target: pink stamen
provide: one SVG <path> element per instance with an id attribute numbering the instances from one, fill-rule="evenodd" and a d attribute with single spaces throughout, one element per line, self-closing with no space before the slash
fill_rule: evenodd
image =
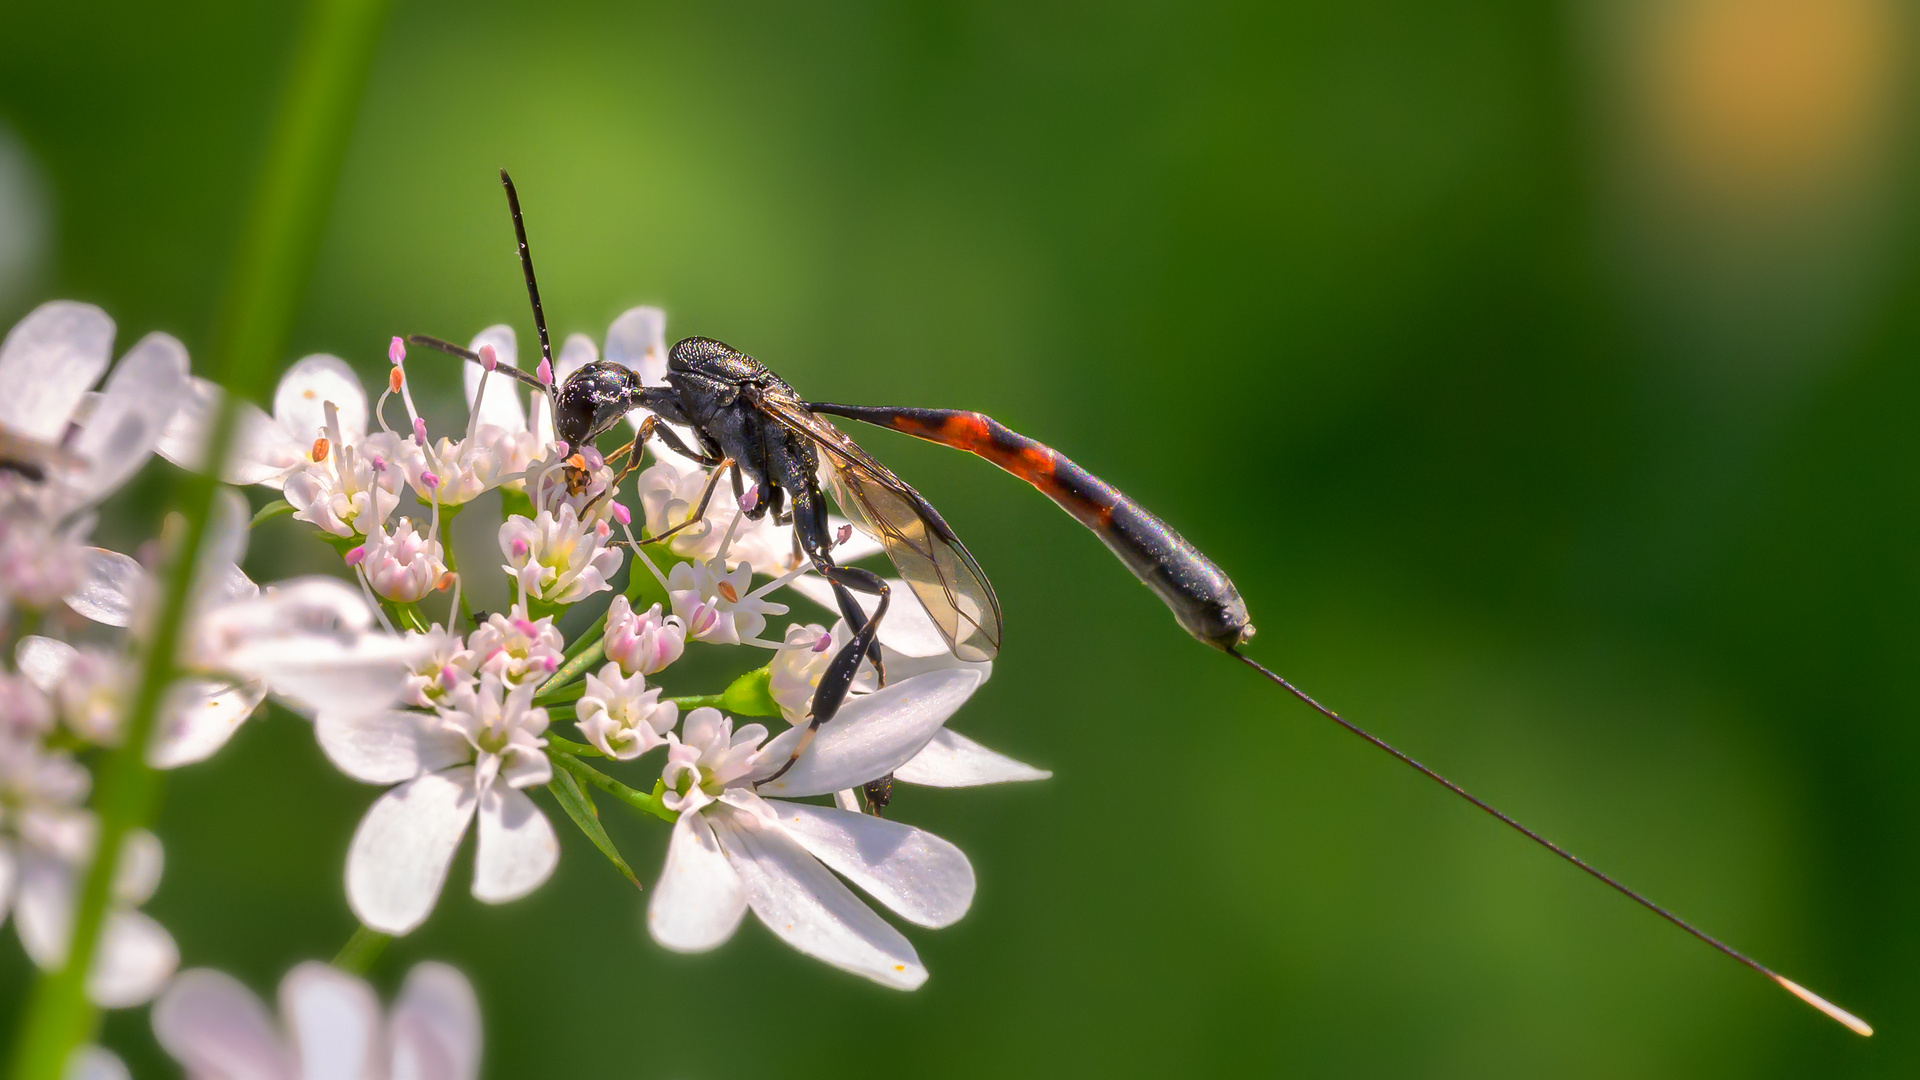
<path id="1" fill-rule="evenodd" d="M 435 474 L 431 472 L 423 471 L 421 475 L 421 484 L 430 490 L 436 489 L 441 483 L 441 479 Z"/>
<path id="2" fill-rule="evenodd" d="M 344 560 L 347 566 L 352 567 L 357 566 L 365 559 L 367 552 L 364 544 L 353 548 L 345 553 Z"/>
<path id="3" fill-rule="evenodd" d="M 510 551 L 514 558 L 525 558 L 529 553 L 530 549 L 526 540 L 519 538 L 515 538 L 510 545 Z"/>
<path id="4" fill-rule="evenodd" d="M 839 527 L 836 533 L 835 546 L 844 545 L 850 540 L 853 530 L 853 526 L 849 523 Z"/>
<path id="5" fill-rule="evenodd" d="M 395 335 L 391 340 L 388 355 L 391 363 L 397 366 L 403 362 L 406 354 L 403 339 Z"/>
<path id="6" fill-rule="evenodd" d="M 427 431 L 424 419 L 417 416 L 413 420 L 413 429 L 416 445 L 425 446 L 427 439 Z"/>
<path id="7" fill-rule="evenodd" d="M 477 353 L 484 369 L 489 372 L 495 370 L 498 364 L 497 350 L 491 344 L 481 346 Z"/>
<path id="8" fill-rule="evenodd" d="M 746 490 L 739 502 L 739 508 L 744 512 L 751 512 L 759 501 L 759 490 L 757 486 Z"/>
<path id="9" fill-rule="evenodd" d="M 611 511 L 613 516 L 618 523 L 624 526 L 630 524 L 631 520 L 631 512 L 622 504 L 616 503 L 611 504 Z"/>
<path id="10" fill-rule="evenodd" d="M 441 668 L 440 680 L 444 687 L 451 689 L 458 684 L 460 671 L 450 663 Z"/>
<path id="11" fill-rule="evenodd" d="M 512 625 L 515 630 L 523 636 L 531 638 L 537 635 L 538 631 L 536 626 L 530 621 L 524 618 L 514 619 Z"/>
<path id="12" fill-rule="evenodd" d="M 553 382 L 553 372 L 551 362 L 544 357 L 536 370 L 536 379 L 544 386 L 551 386 Z"/>
<path id="13" fill-rule="evenodd" d="M 369 463 L 375 472 L 382 473 L 386 471 L 388 466 L 385 459 L 377 456 L 370 456 L 368 459 Z"/>
<path id="14" fill-rule="evenodd" d="M 814 644 L 810 647 L 810 651 L 816 654 L 820 654 L 826 652 L 831 645 L 832 640 L 832 636 L 830 632 L 823 632 L 818 638 Z"/>

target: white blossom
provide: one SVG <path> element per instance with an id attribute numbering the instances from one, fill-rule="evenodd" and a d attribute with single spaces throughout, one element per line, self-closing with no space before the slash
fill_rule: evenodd
<path id="1" fill-rule="evenodd" d="M 910 922 L 929 927 L 948 926 L 966 912 L 974 891 L 973 871 L 961 851 L 936 836 L 900 823 L 838 809 L 763 798 L 760 793 L 800 797 L 829 794 L 884 776 L 917 754 L 981 682 L 979 672 L 947 668 L 904 680 L 847 704 L 833 723 L 821 728 L 809 751 L 777 780 L 764 780 L 787 762 L 801 730 L 797 727 L 761 746 L 764 730 L 753 724 L 736 732 L 715 710 L 693 710 L 672 742 L 662 778 L 679 813 L 661 878 L 649 900 L 648 927 L 656 941 L 679 952 L 712 949 L 729 938 L 748 908 L 783 941 L 811 956 L 891 987 L 910 990 L 924 981 L 927 973 L 907 939 L 867 907 L 834 874 L 840 874 Z"/>
<path id="2" fill-rule="evenodd" d="M 278 1024 L 258 997 L 232 977 L 206 968 L 183 971 L 152 1009 L 152 1025 L 159 1043 L 184 1069 L 189 1080 L 477 1080 L 481 1047 L 481 1024 L 477 1000 L 466 978 L 454 968 L 429 961 L 412 967 L 390 1014 L 383 1017 L 376 994 L 366 982 L 330 966 L 310 961 L 293 968 L 280 983 Z"/>
<path id="3" fill-rule="evenodd" d="M 344 539 L 378 530 L 399 504 L 402 470 L 394 463 L 404 444 L 389 432 L 351 438 L 332 401 L 324 405 L 325 435 L 314 442 L 310 459 L 295 466 L 282 480 L 286 499 L 295 508 L 294 519 L 305 521 Z"/>
<path id="4" fill-rule="evenodd" d="M 475 681 L 479 660 L 475 653 L 460 636 L 453 634 L 436 623 L 426 633 L 410 632 L 408 638 L 419 646 L 420 656 L 406 678 L 406 689 L 402 699 L 406 704 L 428 709 L 432 708 L 449 692 L 463 686 L 469 686 Z"/>
<path id="5" fill-rule="evenodd" d="M 609 606 L 603 637 L 605 655 L 629 674 L 652 675 L 667 667 L 683 654 L 686 635 L 686 626 L 678 616 L 662 614 L 662 606 L 656 602 L 646 613 L 635 613 L 626 595 L 617 595 Z"/>
<path id="6" fill-rule="evenodd" d="M 530 680 L 536 684 L 557 669 L 564 654 L 565 641 L 550 615 L 534 620 L 528 618 L 524 608 L 516 606 L 510 614 L 494 613 L 468 636 L 467 648 L 473 654 L 476 673 L 491 675 L 511 685 Z"/>
<path id="7" fill-rule="evenodd" d="M 557 513 L 541 509 L 532 521 L 521 515 L 510 516 L 499 529 L 499 545 L 508 563 L 501 568 L 517 580 L 523 595 L 551 603 L 569 604 L 610 587 L 609 581 L 623 562 L 620 548 L 609 543 L 611 528 L 603 521 L 583 523 L 572 505 L 562 505 Z"/>
<path id="8" fill-rule="evenodd" d="M 382 598 L 403 603 L 417 602 L 450 583 L 444 548 L 436 536 L 418 532 L 410 518 L 402 517 L 391 532 L 381 525 L 375 525 L 364 543 L 347 552 L 347 562 L 365 574 L 369 587 Z"/>
<path id="9" fill-rule="evenodd" d="M 45 483 L 53 518 L 99 501 L 126 481 L 148 458 L 187 391 L 187 353 L 177 340 L 163 333 L 148 334 L 123 357 L 98 395 L 89 394 L 94 383 L 108 367 L 115 330 L 112 320 L 95 306 L 67 301 L 42 304 L 13 327 L 0 347 L 0 426 L 13 435 L 64 449 L 73 459 L 72 467 L 50 468 Z"/>
<path id="10" fill-rule="evenodd" d="M 548 782 L 552 765 L 543 752 L 546 710 L 532 706 L 533 684 L 508 688 L 495 676 L 484 673 L 476 687 L 452 690 L 433 715 L 394 711 L 344 720 L 322 715 L 315 724 L 323 749 L 343 772 L 368 783 L 398 784 L 374 803 L 357 828 L 347 859 L 348 902 L 365 926 L 395 935 L 409 932 L 426 919 L 438 897 L 456 847 L 476 815 L 479 822 L 472 895 L 486 903 L 502 903 L 530 893 L 550 876 L 558 859 L 558 844 L 550 823 L 522 789 Z"/>
<path id="11" fill-rule="evenodd" d="M 365 392 L 351 368 L 338 357 L 315 353 L 292 365 L 276 387 L 272 417 L 246 401 L 239 402 L 233 448 L 219 476 L 224 482 L 281 488 L 302 467 L 335 459 L 345 450 L 351 462 L 366 439 L 369 413 Z M 210 421 L 217 413 L 222 394 L 215 384 L 194 378 L 158 446 L 160 454 L 179 466 L 196 471 L 203 469 Z M 330 402 L 337 413 L 338 424 L 329 424 L 326 407 Z"/>
<path id="12" fill-rule="evenodd" d="M 624 675 L 618 663 L 609 663 L 597 674 L 589 672 L 585 677 L 585 692 L 576 705 L 577 727 L 586 740 L 609 757 L 619 760 L 630 760 L 667 743 L 666 735 L 678 722 L 678 706 L 671 701 L 660 702 L 660 688 L 648 688 L 643 674 Z"/>
<path id="13" fill-rule="evenodd" d="M 758 637 L 766 624 L 766 616 L 784 614 L 788 609 L 783 605 L 764 599 L 764 591 L 753 591 L 753 567 L 743 562 L 730 568 L 720 559 L 710 561 L 678 563 L 669 572 L 666 585 L 673 612 L 685 623 L 687 636 L 697 640 L 722 644 L 738 644 Z"/>
<path id="14" fill-rule="evenodd" d="M 943 726 L 925 748 L 894 772 L 894 780 L 923 786 L 956 787 L 1048 779 L 1051 773 L 999 753 Z M 828 631 L 815 624 L 789 626 L 784 644 L 770 663 L 769 693 L 790 723 L 800 724 L 811 714 L 812 702 L 820 680 L 834 656 L 852 637 L 843 619 Z M 945 651 L 926 657 L 904 655 L 883 643 L 880 651 L 889 680 L 899 681 L 932 671 L 949 669 L 975 671 L 983 682 L 991 675 L 992 664 L 960 661 Z M 848 694 L 853 701 L 875 689 L 877 680 L 871 661 L 863 660 Z"/>
<path id="15" fill-rule="evenodd" d="M 11 911 L 24 951 L 43 970 L 58 970 L 64 963 L 80 886 L 91 860 L 97 829 L 93 815 L 77 807 L 90 787 L 87 772 L 63 753 L 45 750 L 30 740 L 0 739 L 0 920 Z M 88 997 L 106 1008 L 130 1007 L 148 1001 L 177 967 L 178 951 L 170 935 L 156 921 L 134 909 L 152 895 L 160 880 L 163 858 L 158 840 L 143 830 L 127 835 L 115 875 L 108 913 L 87 981 Z"/>

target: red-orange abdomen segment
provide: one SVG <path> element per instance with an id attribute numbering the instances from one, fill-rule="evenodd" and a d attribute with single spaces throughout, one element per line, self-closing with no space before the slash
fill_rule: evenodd
<path id="1" fill-rule="evenodd" d="M 1145 583 L 1160 595 L 1189 633 L 1217 647 L 1230 648 L 1252 633 L 1243 599 L 1224 573 L 1169 526 L 1111 486 L 1056 451 L 977 412 L 820 404 L 810 406 L 815 412 L 852 418 L 973 453 L 1024 479 L 1091 530 Z"/>

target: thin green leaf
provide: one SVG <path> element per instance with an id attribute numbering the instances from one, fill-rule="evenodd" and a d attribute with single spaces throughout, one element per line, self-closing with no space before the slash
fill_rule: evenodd
<path id="1" fill-rule="evenodd" d="M 643 885 L 618 851 L 599 820 L 597 809 L 586 792 L 582 790 L 571 772 L 557 768 L 549 785 L 557 801 L 576 825 L 613 865 L 639 890 Z"/>

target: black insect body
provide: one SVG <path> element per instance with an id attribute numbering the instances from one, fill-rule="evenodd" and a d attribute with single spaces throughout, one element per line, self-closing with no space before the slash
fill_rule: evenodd
<path id="1" fill-rule="evenodd" d="M 835 562 L 826 495 L 863 531 L 876 539 L 957 657 L 970 661 L 990 660 L 999 650 L 1002 630 L 1000 605 L 978 564 L 934 507 L 824 418 L 829 414 L 873 424 L 973 453 L 1026 480 L 1094 532 L 1131 571 L 1159 595 L 1190 635 L 1244 663 L 1320 713 L 1577 867 L 1862 1034 L 1872 1031 L 1862 1021 L 1689 924 L 1316 701 L 1238 649 L 1253 633 L 1245 603 L 1226 574 L 1160 519 L 1062 455 L 976 412 L 809 403 L 759 361 L 711 338 L 690 337 L 671 347 L 665 386 L 643 386 L 637 373 L 609 360 L 586 364 L 553 391 L 556 430 L 577 452 L 638 408 L 649 412 L 627 450 L 630 470 L 651 438 L 713 469 L 706 493 L 687 521 L 647 540 L 658 540 L 700 519 L 721 472 L 728 473 L 749 517 L 791 522 L 800 552 L 829 583 L 854 635 L 833 658 L 812 699 L 810 722 L 781 774 L 804 754 L 816 729 L 831 720 L 845 699 L 862 657 L 880 658 L 874 637 L 892 602 L 887 581 L 869 571 Z M 551 370 L 552 354 L 516 193 L 502 170 L 546 372 Z M 891 796 L 890 776 L 867 785 L 868 808 L 879 813 Z M 412 341 L 477 361 L 474 353 L 439 339 L 415 335 Z M 854 590 L 879 597 L 870 617 L 853 598 Z M 547 384 L 513 368 L 498 369 L 545 391 Z M 688 446 L 669 424 L 689 429 L 698 445 Z"/>

